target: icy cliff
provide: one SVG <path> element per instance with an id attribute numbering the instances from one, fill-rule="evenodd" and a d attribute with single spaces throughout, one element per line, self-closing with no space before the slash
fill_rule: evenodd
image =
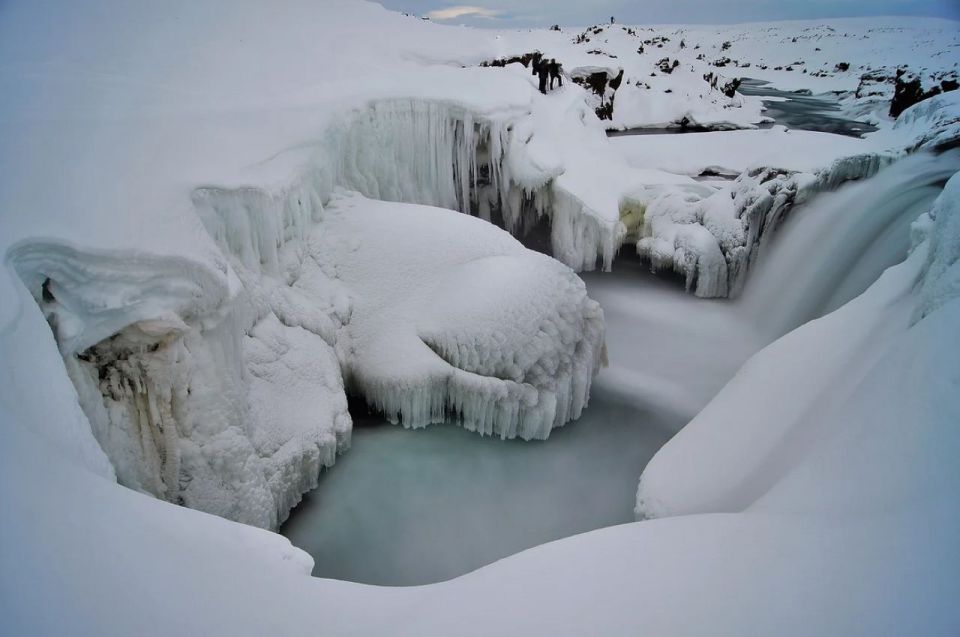
<path id="1" fill-rule="evenodd" d="M 55 331 L 66 368 L 95 437 L 111 461 L 119 483 L 173 502 L 266 528 L 276 528 L 304 492 L 315 486 L 321 466 L 332 464 L 337 451 L 349 446 L 350 423 L 338 365 L 332 346 L 335 326 L 324 313 L 325 299 L 267 279 L 246 269 L 239 258 L 232 258 L 233 270 L 219 276 L 187 261 L 137 254 L 101 255 L 47 243 L 30 243 L 17 248 L 10 257 Z"/>
<path id="2" fill-rule="evenodd" d="M 827 168 L 810 173 L 772 167 L 757 167 L 746 170 L 727 186 L 718 189 L 697 184 L 679 188 L 648 187 L 625 197 L 625 208 L 641 209 L 635 229 L 637 253 L 649 260 L 654 270 L 671 269 L 684 276 L 687 289 L 702 297 L 737 296 L 742 289 L 753 261 L 792 207 L 819 191 L 832 189 L 845 181 L 868 177 L 893 159 L 891 155 L 862 154 L 833 161 Z"/>

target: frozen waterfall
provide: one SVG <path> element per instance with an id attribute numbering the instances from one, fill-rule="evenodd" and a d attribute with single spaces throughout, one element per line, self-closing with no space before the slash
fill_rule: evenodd
<path id="1" fill-rule="evenodd" d="M 757 268 L 743 295 L 744 310 L 768 338 L 775 338 L 808 321 L 832 311 L 861 293 L 888 267 L 902 261 L 911 245 L 910 225 L 929 208 L 948 178 L 960 169 L 960 152 L 951 151 L 939 155 L 920 153 L 905 158 L 885 168 L 874 178 L 845 185 L 835 192 L 820 194 L 798 214 L 798 218 L 789 220 L 771 243 L 762 250 Z"/>

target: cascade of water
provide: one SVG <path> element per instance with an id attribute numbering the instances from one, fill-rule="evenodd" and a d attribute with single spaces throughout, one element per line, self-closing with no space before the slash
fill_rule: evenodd
<path id="1" fill-rule="evenodd" d="M 873 178 L 848 184 L 836 191 L 817 196 L 787 222 L 764 252 L 740 302 L 743 310 L 754 321 L 765 338 L 772 340 L 802 324 L 832 311 L 861 293 L 888 267 L 904 259 L 910 244 L 909 225 L 932 204 L 948 178 L 960 169 L 960 152 L 938 154 L 919 154 L 908 157 L 882 170 Z"/>

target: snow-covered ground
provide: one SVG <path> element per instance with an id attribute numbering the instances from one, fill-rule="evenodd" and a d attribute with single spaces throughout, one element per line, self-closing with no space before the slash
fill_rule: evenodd
<path id="1" fill-rule="evenodd" d="M 955 632 L 960 511 L 953 496 L 957 475 L 957 259 L 960 180 L 952 179 L 931 213 L 916 224 L 913 255 L 852 302 L 764 348 L 650 464 L 639 486 L 637 515 L 659 519 L 592 532 L 531 550 L 447 583 L 422 588 L 387 589 L 309 578 L 311 558 L 275 534 L 223 518 L 274 528 L 351 440 L 343 377 L 370 402 L 408 425 L 428 424 L 443 409 L 470 429 L 536 438 L 580 413 L 603 355 L 602 313 L 570 269 L 610 268 L 622 242 L 631 241 L 656 267 L 678 270 L 701 297 L 734 294 L 790 206 L 850 179 L 866 177 L 910 150 L 955 144 L 960 127 L 957 91 L 922 102 L 893 122 L 881 111 L 891 86 L 871 79 L 881 96 L 852 95 L 866 70 L 881 75 L 900 63 L 934 77 L 956 68 L 956 22 L 899 19 L 691 28 L 607 27 L 574 33 L 485 31 L 438 26 L 357 0 L 321 3 L 87 3 L 50 9 L 35 2 L 11 3 L 0 15 L 0 245 L 6 266 L 0 277 L 0 632 L 13 634 L 514 633 L 582 634 L 783 632 L 863 634 Z M 779 87 L 841 92 L 849 113 L 868 117 L 880 129 L 861 141 L 774 128 L 684 139 L 608 138 L 593 111 L 611 103 L 614 127 L 692 124 L 747 129 L 762 120 L 761 102 L 731 90 L 735 75 L 769 80 Z M 639 380 L 614 352 L 611 385 L 677 410 L 718 388 L 677 388 L 677 375 Z M 544 97 L 523 65 L 479 66 L 536 49 L 561 61 L 570 78 L 605 79 L 599 95 L 570 81 Z M 516 235 L 547 215 L 556 262 L 525 250 L 503 232 L 458 213 L 408 204 L 441 206 L 496 220 Z M 740 174 L 728 183 L 700 183 L 691 177 L 714 165 Z M 680 146 L 698 143 L 694 159 Z"/>

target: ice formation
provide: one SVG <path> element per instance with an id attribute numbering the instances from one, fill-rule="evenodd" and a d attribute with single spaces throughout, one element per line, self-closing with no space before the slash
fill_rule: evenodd
<path id="1" fill-rule="evenodd" d="M 321 466 L 332 464 L 336 453 L 349 445 L 350 423 L 338 364 L 332 347 L 337 314 L 316 287 L 307 291 L 261 275 L 260 267 L 276 271 L 280 261 L 277 245 L 264 237 L 272 227 L 269 207 L 264 211 L 262 199 L 252 192 L 218 197 L 221 214 L 243 219 L 242 225 L 225 218 L 229 237 L 222 237 L 225 251 L 235 248 L 229 277 L 181 260 L 141 255 L 98 255 L 46 243 L 24 244 L 10 256 L 55 331 L 66 367 L 96 438 L 112 462 L 119 482 L 157 497 L 258 526 L 275 529 L 304 492 L 315 486 Z M 247 250 L 258 237 L 259 252 L 254 259 Z M 305 280 L 303 265 L 296 276 Z"/>
<path id="2" fill-rule="evenodd" d="M 685 276 L 687 289 L 702 297 L 737 296 L 742 289 L 751 265 L 763 244 L 773 234 L 792 206 L 802 202 L 815 192 L 834 188 L 844 181 L 869 177 L 893 158 L 888 155 L 864 154 L 835 161 L 827 168 L 813 174 L 767 167 L 750 169 L 738 176 L 728 188 L 716 189 L 700 185 L 666 189 L 661 187 L 646 188 L 629 196 L 626 205 L 642 210 L 635 233 L 638 237 L 636 247 L 638 254 L 649 259 L 654 270 L 671 269 Z"/>
<path id="3" fill-rule="evenodd" d="M 389 204 L 342 193 L 327 208 L 325 221 L 315 235 L 320 258 L 350 291 L 354 308 L 338 347 L 349 386 L 363 395 L 372 407 L 408 427 L 420 427 L 450 419 L 468 429 L 504 438 L 545 439 L 552 429 L 578 417 L 587 402 L 593 376 L 605 358 L 603 316 L 598 304 L 587 297 L 585 287 L 572 271 L 550 258 L 527 250 L 506 233 L 481 220 L 421 206 Z"/>
<path id="4" fill-rule="evenodd" d="M 323 210 L 339 184 L 385 200 L 431 203 L 489 217 L 495 211 L 514 232 L 522 231 L 523 214 L 542 215 L 550 175 L 525 158 L 506 121 L 478 116 L 454 103 L 411 99 L 375 101 L 334 121 L 292 182 L 279 188 L 203 186 L 192 191 L 193 209 L 226 260 L 215 273 L 183 259 L 137 257 L 119 254 L 103 257 L 47 244 L 29 244 L 12 255 L 16 267 L 55 328 L 66 365 L 97 438 L 111 460 L 121 484 L 188 506 L 266 528 L 275 528 L 350 441 L 350 424 L 340 367 L 371 404 L 407 426 L 422 426 L 452 417 L 468 429 L 504 437 L 547 438 L 551 429 L 579 416 L 588 399 L 591 380 L 604 357 L 602 313 L 573 274 L 549 258 L 529 252 L 493 226 L 450 212 L 431 211 L 432 224 L 416 223 L 419 214 L 399 206 L 367 231 L 390 240 L 406 235 L 393 262 L 373 274 L 376 283 L 412 250 L 425 259 L 405 282 L 423 285 L 445 250 L 462 248 L 456 232 L 471 234 L 475 254 L 457 252 L 458 260 L 484 256 L 498 285 L 483 301 L 499 309 L 514 285 L 518 289 L 515 307 L 528 306 L 528 313 L 507 312 L 469 329 L 469 312 L 460 316 L 457 330 L 434 317 L 417 321 L 416 346 L 427 360 L 415 373 L 391 366 L 391 360 L 414 361 L 386 321 L 372 322 L 369 311 L 354 312 L 349 296 L 364 299 L 372 280 L 350 274 L 367 271 L 334 239 L 338 209 Z M 468 280 L 482 285 L 480 261 L 461 265 Z M 433 299 L 433 314 L 446 315 L 454 310 Z M 530 299 L 548 289 L 559 292 L 531 305 Z M 347 322 L 350 346 L 337 341 Z M 464 281 L 448 280 L 448 296 Z M 363 234 L 355 228 L 350 244 Z M 434 242 L 426 239 L 446 227 Z M 463 231 L 457 222 L 475 225 Z"/>

